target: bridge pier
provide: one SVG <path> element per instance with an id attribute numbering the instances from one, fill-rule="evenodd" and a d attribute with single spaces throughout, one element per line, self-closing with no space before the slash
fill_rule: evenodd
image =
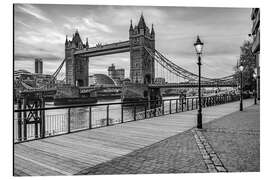
<path id="1" fill-rule="evenodd" d="M 153 103 L 148 103 L 148 108 L 153 108 L 153 106 L 159 106 L 160 104 L 159 100 L 163 99 L 162 98 L 161 95 L 160 88 L 156 87 L 151 87 L 147 84 L 131 83 L 123 85 L 121 98 L 123 102 L 127 102 L 134 101 L 136 102 L 141 101 L 150 101 Z"/>

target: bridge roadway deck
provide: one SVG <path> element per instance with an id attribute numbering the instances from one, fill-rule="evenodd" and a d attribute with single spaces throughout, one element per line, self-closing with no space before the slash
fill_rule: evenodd
<path id="1" fill-rule="evenodd" d="M 75 133 L 38 140 L 23 143 L 14 145 L 14 175 L 71 175 L 98 164 L 129 153 L 133 151 L 155 143 L 189 129 L 195 126 L 196 122 L 196 116 L 197 110 L 183 112 L 149 119 L 131 122 L 102 128 L 83 131 Z M 203 111 L 203 124 L 210 121 L 239 110 L 239 101 L 225 104 L 202 109 Z M 244 108 L 253 104 L 253 99 L 244 100 Z"/>

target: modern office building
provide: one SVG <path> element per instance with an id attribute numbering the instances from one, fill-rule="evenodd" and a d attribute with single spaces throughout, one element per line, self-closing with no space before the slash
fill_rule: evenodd
<path id="1" fill-rule="evenodd" d="M 43 72 L 43 62 L 41 58 L 36 58 L 35 61 L 35 73 L 38 74 L 42 74 Z"/>
<path id="2" fill-rule="evenodd" d="M 257 96 L 259 100 L 260 98 L 260 66 L 259 62 L 260 48 L 260 9 L 258 8 L 253 8 L 251 14 L 251 19 L 253 22 L 252 28 L 251 30 L 251 34 L 253 38 L 252 52 L 256 55 L 256 59 L 257 81 Z"/>

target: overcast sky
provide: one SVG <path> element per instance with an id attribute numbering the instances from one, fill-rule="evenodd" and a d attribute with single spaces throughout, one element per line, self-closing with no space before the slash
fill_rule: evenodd
<path id="1" fill-rule="evenodd" d="M 240 53 L 240 47 L 244 40 L 246 40 L 251 30 L 251 22 L 250 17 L 251 9 L 243 8 L 228 8 L 160 7 L 118 6 L 56 5 L 44 5 L 16 4 L 14 10 L 14 17 L 15 69 L 24 69 L 34 73 L 34 58 L 41 57 L 44 61 L 44 73 L 52 73 L 57 69 L 64 57 L 64 46 L 66 35 L 70 38 L 77 28 L 83 41 L 88 37 L 90 46 L 93 46 L 100 42 L 104 44 L 114 42 L 128 40 L 128 32 L 131 18 L 133 21 L 133 25 L 138 23 L 141 13 L 143 13 L 146 23 L 150 27 L 153 22 L 156 35 L 156 49 L 162 53 L 168 58 L 178 65 L 193 72 L 197 72 L 196 56 L 194 50 L 193 44 L 198 33 L 204 43 L 204 49 L 202 75 L 210 77 L 220 77 L 232 74 L 234 66 Z M 89 64 L 90 74 L 97 73 L 102 73 L 107 74 L 107 66 L 113 63 L 118 67 L 126 69 L 126 75 L 129 75 L 129 53 L 118 54 L 91 58 Z"/>

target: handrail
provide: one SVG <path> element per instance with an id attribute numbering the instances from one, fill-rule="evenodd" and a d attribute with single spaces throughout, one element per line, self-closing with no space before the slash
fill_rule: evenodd
<path id="1" fill-rule="evenodd" d="M 160 101 L 164 101 L 177 100 L 182 98 L 172 98 L 174 99 L 169 99 L 151 100 L 134 101 L 124 102 L 109 103 L 93 104 L 86 104 L 74 105 L 70 105 L 54 107 L 39 108 L 33 109 L 28 109 L 14 110 L 14 112 L 23 112 L 32 111 L 49 110 L 62 109 L 73 108 L 90 107 L 98 106 L 111 105 L 117 105 L 121 104 L 125 105 L 130 104 L 138 104 L 154 102 Z M 218 94 L 220 95 L 206 96 L 203 97 L 213 97 L 220 96 L 223 94 Z M 184 97 L 187 99 L 198 98 L 193 96 L 194 97 Z"/>

